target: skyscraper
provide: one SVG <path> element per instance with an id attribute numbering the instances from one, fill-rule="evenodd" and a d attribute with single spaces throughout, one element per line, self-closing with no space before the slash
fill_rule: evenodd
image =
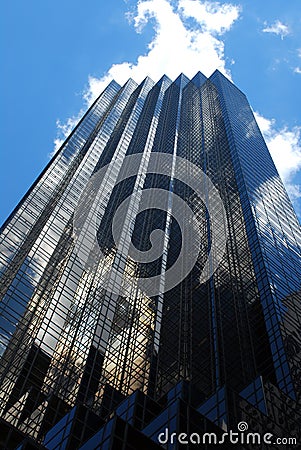
<path id="1" fill-rule="evenodd" d="M 301 344 L 300 251 L 300 225 L 259 130 L 245 95 L 217 70 L 208 79 L 199 72 L 191 81 L 182 74 L 173 82 L 165 76 L 157 83 L 147 78 L 139 85 L 130 79 L 122 88 L 113 80 L 91 107 L 1 228 L 0 409 L 0 433 L 3 448 L 91 449 L 118 448 L 130 449 L 177 448 L 183 444 L 171 433 L 197 433 L 200 439 L 206 433 L 219 440 L 228 430 L 261 434 L 270 433 L 276 438 L 300 437 Z M 238 448 L 253 448 L 248 442 L 239 441 Z"/>

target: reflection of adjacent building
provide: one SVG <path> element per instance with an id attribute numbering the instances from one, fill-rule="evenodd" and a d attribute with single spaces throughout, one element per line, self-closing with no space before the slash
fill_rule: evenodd
<path id="1" fill-rule="evenodd" d="M 147 390 L 147 377 L 149 362 L 149 349 L 152 339 L 154 323 L 154 311 L 151 307 L 151 300 L 138 291 L 133 282 L 127 298 L 106 291 L 100 282 L 94 278 L 92 286 L 89 282 L 94 275 L 86 272 L 83 276 L 74 300 L 74 305 L 70 312 L 56 347 L 50 368 L 45 383 L 51 391 L 55 391 L 72 405 L 78 399 L 92 405 L 95 401 L 93 408 L 97 408 L 97 398 L 101 396 L 103 386 L 107 383 L 126 394 L 138 388 L 143 390 Z M 113 262 L 113 254 L 105 258 L 103 266 L 105 270 L 100 277 L 105 277 Z M 84 288 L 88 282 L 89 290 Z"/>
<path id="2" fill-rule="evenodd" d="M 215 433 L 219 438 L 226 429 L 236 431 L 239 421 L 247 422 L 251 431 L 261 433 L 270 431 L 277 436 L 300 436 L 300 306 L 300 269 L 299 224 L 261 136 L 245 96 L 217 70 L 208 80 L 200 73 L 190 80 L 182 74 L 172 83 L 165 75 L 157 84 L 146 78 L 139 86 L 131 79 L 122 88 L 113 81 L 91 108 L 2 228 L 0 328 L 3 350 L 0 366 L 0 434 L 4 448 L 91 448 L 161 448 L 157 437 L 167 426 L 170 433 Z M 159 152 L 184 158 L 205 172 L 218 190 L 226 212 L 228 236 L 226 250 L 218 268 L 208 281 L 200 283 L 201 274 L 211 248 L 212 222 L 202 200 L 193 189 L 177 179 L 175 165 L 168 176 L 148 171 L 151 155 Z M 175 263 L 181 250 L 181 230 L 173 214 L 172 194 L 178 195 L 192 209 L 201 237 L 198 259 L 190 274 L 171 290 L 164 292 L 167 271 Z M 130 253 L 131 243 L 142 252 L 149 252 L 151 232 L 160 229 L 164 234 L 161 255 L 148 263 L 135 262 Z M 159 188 L 168 192 L 165 210 L 151 209 L 138 213 L 142 190 Z M 112 232 L 113 217 L 119 206 L 134 193 L 120 226 L 120 242 L 116 246 Z M 158 277 L 163 291 L 152 297 L 142 291 L 138 277 Z M 126 166 L 125 157 L 139 154 L 137 172 L 119 183 L 119 176 Z M 109 165 L 95 192 L 85 189 L 101 169 Z M 183 210 L 178 210 L 191 234 L 195 231 L 185 219 Z M 98 233 L 92 235 L 95 222 Z"/>
<path id="3" fill-rule="evenodd" d="M 32 288 L 28 296 L 29 300 L 27 308 L 21 317 L 6 349 L 2 356 L 1 375 L 2 380 L 1 399 L 1 410 L 7 414 L 9 408 L 14 408 L 14 402 L 19 401 L 22 396 L 27 395 L 34 386 L 35 382 L 31 380 L 31 370 L 38 373 L 33 376 L 33 380 L 39 378 L 37 392 L 31 394 L 31 408 L 38 406 L 39 400 L 36 404 L 34 400 L 35 395 L 39 398 L 41 388 L 43 384 L 43 379 L 47 371 L 51 356 L 49 351 L 44 352 L 43 343 L 43 339 L 39 339 L 39 334 L 43 329 L 43 322 L 46 320 L 47 312 L 54 310 L 53 300 L 57 282 L 61 276 L 64 268 L 71 241 L 70 232 L 70 227 L 68 227 L 59 242 L 56 250 L 50 259 L 44 270 L 40 283 L 36 289 Z"/>
<path id="4" fill-rule="evenodd" d="M 147 392 L 151 342 L 153 338 L 154 320 L 154 308 L 151 299 L 142 294 L 131 280 L 134 272 L 130 268 L 131 263 L 124 269 L 128 279 L 127 286 L 129 297 L 123 297 L 106 292 L 100 280 L 106 277 L 114 261 L 114 254 L 109 254 L 103 262 L 103 269 L 97 281 L 91 271 L 83 273 L 75 296 L 63 323 L 56 321 L 56 327 L 61 326 L 60 336 L 42 323 L 37 329 L 27 328 L 26 335 L 39 331 L 35 341 L 40 343 L 40 347 L 28 339 L 26 340 L 16 333 L 15 339 L 22 343 L 22 355 L 18 359 L 18 366 L 13 365 L 13 370 L 7 372 L 3 381 L 6 397 L 1 400 L 5 402 L 4 419 L 15 426 L 19 425 L 21 430 L 36 438 L 49 420 L 48 416 L 52 401 L 58 408 L 58 418 L 75 404 L 80 403 L 88 404 L 97 412 L 101 407 L 104 394 L 107 385 L 111 386 L 121 393 L 128 394 L 137 389 Z M 44 322 L 50 319 L 44 314 Z"/>

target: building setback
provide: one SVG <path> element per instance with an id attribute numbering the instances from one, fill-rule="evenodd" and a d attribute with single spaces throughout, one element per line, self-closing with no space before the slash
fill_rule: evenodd
<path id="1" fill-rule="evenodd" d="M 197 448 L 194 441 L 208 433 L 219 442 L 224 432 L 240 432 L 237 448 L 264 448 L 262 440 L 257 447 L 240 438 L 242 433 L 271 434 L 273 443 L 279 438 L 300 438 L 301 362 L 300 225 L 244 94 L 218 70 L 208 78 L 200 73 L 190 80 L 182 74 L 173 82 L 165 75 L 157 84 L 147 77 L 140 85 L 130 79 L 123 87 L 112 81 L 87 112 L 1 228 L 0 377 L 0 445 L 6 449 L 158 449 Z M 210 442 L 199 440 L 205 449 Z"/>

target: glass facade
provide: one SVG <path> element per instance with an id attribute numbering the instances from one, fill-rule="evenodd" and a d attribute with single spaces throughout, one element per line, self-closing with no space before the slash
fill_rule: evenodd
<path id="1" fill-rule="evenodd" d="M 273 430 L 274 436 L 300 436 L 301 362 L 300 225 L 259 130 L 245 95 L 217 70 L 208 79 L 200 73 L 190 80 L 182 74 L 173 82 L 165 76 L 156 84 L 148 77 L 139 85 L 130 79 L 123 87 L 112 81 L 91 107 L 1 228 L 0 253 L 1 294 L 0 315 L 0 441 L 3 448 L 92 449 L 191 448 L 178 442 L 160 442 L 157 437 L 167 429 L 174 433 L 213 433 L 220 439 L 224 430 L 237 429 L 237 422 L 246 421 L 254 432 Z M 185 254 L 184 235 L 190 246 Z M 206 266 L 210 276 L 203 278 Z M 255 448 L 244 444 L 238 448 Z"/>

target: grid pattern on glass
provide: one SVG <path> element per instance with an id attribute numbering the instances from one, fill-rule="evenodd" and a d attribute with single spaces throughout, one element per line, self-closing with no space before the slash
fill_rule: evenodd
<path id="1" fill-rule="evenodd" d="M 279 404 L 285 405 L 281 389 L 294 398 L 298 396 L 298 381 L 300 374 L 300 295 L 299 226 L 289 201 L 243 94 L 217 71 L 208 80 L 200 73 L 190 81 L 183 75 L 173 82 L 164 76 L 156 85 L 148 77 L 139 86 L 131 79 L 122 87 L 113 81 L 90 109 L 1 229 L 1 272 L 2 276 L 0 312 L 1 364 L 0 410 L 2 419 L 41 442 L 46 435 L 55 441 L 60 432 L 55 428 L 60 422 L 67 441 L 69 427 L 80 413 L 73 408 L 83 404 L 90 411 L 81 419 L 86 426 L 90 417 L 106 418 L 121 401 L 139 389 L 144 396 L 150 395 L 154 402 L 182 380 L 189 380 L 212 401 L 211 412 L 226 421 L 225 403 L 217 398 L 225 384 L 239 393 L 259 376 L 278 386 Z M 220 195 L 226 212 L 228 237 L 226 252 L 218 268 L 208 281 L 200 284 L 200 276 L 212 245 L 212 222 L 203 201 L 189 186 L 177 179 L 174 164 L 168 175 L 147 171 L 152 155 L 159 152 L 170 155 L 174 163 L 178 157 L 188 161 L 201 169 L 212 181 Z M 188 204 L 197 219 L 195 226 L 202 237 L 197 261 L 189 275 L 174 288 L 165 293 L 166 273 L 175 262 L 181 250 L 180 224 L 176 220 L 172 194 L 176 194 Z M 108 164 L 110 168 L 102 181 L 101 201 L 90 209 L 90 220 L 98 220 L 97 241 L 104 255 L 101 261 L 95 260 L 89 220 L 84 225 L 78 242 L 74 228 L 74 214 L 80 197 L 92 176 Z M 154 208 L 137 214 L 137 202 L 130 202 L 121 229 L 120 247 L 115 244 L 111 228 L 114 215 L 123 200 L 135 193 L 137 199 L 143 190 L 157 188 L 167 191 L 165 211 Z M 135 262 L 128 254 L 131 241 L 140 251 L 150 250 L 150 234 L 156 229 L 162 230 L 165 236 L 161 255 L 150 263 Z M 125 436 L 129 427 L 122 421 L 134 416 L 132 403 L 121 418 L 109 421 L 98 437 L 108 446 L 112 428 L 119 429 L 117 440 Z M 151 298 L 138 288 L 137 277 L 159 276 L 163 290 Z M 136 154 L 140 157 L 136 175 L 117 183 L 128 157 Z M 166 409 L 174 418 L 186 415 L 181 399 L 175 399 L 174 404 Z M 267 401 L 270 416 L 279 414 L 280 408 Z M 153 420 L 153 430 L 162 429 L 165 418 Z M 252 394 L 240 400 L 246 410 L 252 399 Z M 107 282 L 120 288 L 120 295 L 105 287 Z M 78 244 L 88 263 L 84 266 L 79 257 Z M 176 212 L 189 227 L 183 208 Z M 257 404 L 264 400 L 256 394 Z"/>

